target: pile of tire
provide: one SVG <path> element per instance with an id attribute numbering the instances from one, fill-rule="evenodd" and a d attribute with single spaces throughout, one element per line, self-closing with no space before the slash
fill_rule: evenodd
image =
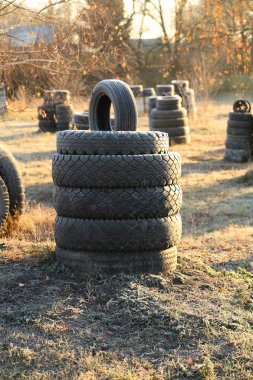
<path id="1" fill-rule="evenodd" d="M 8 218 L 16 219 L 20 216 L 23 211 L 25 203 L 25 194 L 21 176 L 15 160 L 11 153 L 4 146 L 0 145 L 0 228 L 1 232 L 6 227 L 5 224 Z"/>
<path id="2" fill-rule="evenodd" d="M 73 116 L 72 129 L 81 130 L 89 130 L 89 114 L 88 112 L 85 112 L 81 113 L 75 113 Z"/>
<path id="3" fill-rule="evenodd" d="M 53 101 L 57 104 L 63 104 L 65 102 L 70 102 L 70 92 L 66 90 L 53 90 Z"/>
<path id="4" fill-rule="evenodd" d="M 38 106 L 38 122 L 39 130 L 42 132 L 46 133 L 48 132 L 52 133 L 56 132 L 55 108 L 54 102 L 51 100 L 45 100 L 43 105 L 42 106 Z"/>
<path id="5" fill-rule="evenodd" d="M 169 137 L 170 142 L 178 144 L 190 144 L 191 140 L 190 135 L 190 131 L 189 122 L 186 109 L 182 107 L 182 100 L 180 96 L 177 95 L 173 96 L 165 96 L 157 97 L 156 102 L 156 108 L 151 111 L 150 115 L 149 126 L 150 130 L 155 132 L 159 131 L 167 133 Z"/>
<path id="6" fill-rule="evenodd" d="M 159 96 L 173 96 L 175 93 L 174 85 L 157 85 L 156 88 L 156 95 Z"/>
<path id="7" fill-rule="evenodd" d="M 157 273 L 163 271 L 169 273 L 175 270 L 177 261 L 177 246 L 181 237 L 181 218 L 179 213 L 182 200 L 182 195 L 179 183 L 181 168 L 179 153 L 168 153 L 168 139 L 166 134 L 160 133 L 127 131 L 127 128 L 136 129 L 136 120 L 135 107 L 129 87 L 123 81 L 101 81 L 95 88 L 91 98 L 90 107 L 95 106 L 96 111 L 90 108 L 90 114 L 94 115 L 90 120 L 91 132 L 79 131 L 68 131 L 57 133 L 57 153 L 53 158 L 54 204 L 57 213 L 55 235 L 57 247 L 56 258 L 73 269 L 89 274 L 122 272 L 129 273 Z M 124 131 L 110 132 L 108 111 L 104 110 L 104 118 L 102 124 L 101 115 L 102 102 L 106 108 L 109 100 L 113 103 L 115 111 L 115 128 L 118 129 L 123 126 Z M 122 123 L 117 122 L 121 114 Z"/>
<path id="8" fill-rule="evenodd" d="M 58 103 L 55 105 L 56 123 L 56 127 L 57 131 L 61 131 L 70 129 L 70 124 L 72 120 L 73 114 L 73 112 L 72 107 L 64 102 L 62 105 L 62 103 Z"/>
<path id="9" fill-rule="evenodd" d="M 188 116 L 192 119 L 196 119 L 196 105 L 195 94 L 194 90 L 189 87 L 189 81 L 187 80 L 174 80 L 173 79 L 172 84 L 173 85 L 175 90 L 175 94 L 179 95 L 182 99 L 182 104 L 184 108 L 186 108 Z"/>
<path id="10" fill-rule="evenodd" d="M 239 163 L 250 161 L 252 157 L 253 139 L 253 117 L 251 111 L 251 107 L 250 103 L 246 100 L 240 100 L 235 102 L 233 108 L 233 112 L 229 112 L 229 119 L 227 125 L 227 135 L 225 143 L 226 148 L 224 158 L 227 161 Z"/>
<path id="11" fill-rule="evenodd" d="M 130 88 L 133 93 L 134 97 L 142 97 L 143 90 L 143 86 L 141 85 L 133 85 L 131 86 L 130 87 Z"/>
<path id="12" fill-rule="evenodd" d="M 156 108 L 156 102 L 157 96 L 152 96 L 148 98 L 148 112 L 149 116 L 150 114 L 152 110 L 152 109 Z"/>

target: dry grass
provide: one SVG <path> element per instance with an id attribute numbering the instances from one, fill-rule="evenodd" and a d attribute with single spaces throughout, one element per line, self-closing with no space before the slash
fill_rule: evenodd
<path id="1" fill-rule="evenodd" d="M 179 264 L 177 272 L 171 279 L 161 276 L 99 276 L 95 278 L 79 277 L 54 261 L 53 225 L 55 216 L 52 206 L 51 158 L 55 148 L 55 136 L 36 134 L 36 124 L 5 121 L 1 123 L 2 142 L 7 145 L 19 161 L 27 191 L 28 204 L 27 209 L 12 237 L 3 239 L 1 243 L 0 268 L 0 379 L 64 379 L 83 380 L 108 379 L 117 380 L 206 379 L 253 379 L 252 348 L 253 304 L 252 285 L 253 229 L 252 225 L 253 205 L 252 178 L 245 175 L 252 164 L 232 164 L 223 162 L 226 119 L 230 106 L 209 104 L 199 109 L 200 118 L 192 125 L 192 145 L 171 147 L 181 153 L 183 165 L 182 183 L 184 194 L 183 216 L 184 234 L 179 250 Z M 147 128 L 147 119 L 141 118 L 141 129 Z"/>

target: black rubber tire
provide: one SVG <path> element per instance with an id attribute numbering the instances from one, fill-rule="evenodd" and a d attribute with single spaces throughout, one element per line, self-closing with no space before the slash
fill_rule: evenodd
<path id="1" fill-rule="evenodd" d="M 187 136 L 170 137 L 170 141 L 172 146 L 176 144 L 191 144 L 191 136 L 189 135 L 185 135 Z"/>
<path id="2" fill-rule="evenodd" d="M 121 155 L 144 154 L 160 154 L 167 153 L 169 148 L 168 143 L 167 135 L 160 132 L 105 132 L 101 131 L 87 132 L 78 132 L 66 131 L 57 134 L 57 152 L 61 154 L 86 155 Z"/>
<path id="3" fill-rule="evenodd" d="M 187 110 L 184 108 L 180 108 L 182 109 L 163 111 L 155 109 L 152 110 L 150 115 L 151 119 L 155 119 L 162 120 L 167 119 L 165 120 L 176 119 L 182 119 L 187 118 Z"/>
<path id="4" fill-rule="evenodd" d="M 19 172 L 16 161 L 12 155 L 4 146 L 0 145 L 0 175 L 4 181 L 6 186 L 8 190 L 10 201 L 10 208 L 9 206 L 10 213 L 13 217 L 21 214 L 24 208 L 25 202 L 25 195 L 20 172 Z"/>
<path id="5" fill-rule="evenodd" d="M 175 92 L 174 85 L 157 85 L 156 88 L 156 92 L 157 96 L 162 96 L 164 95 L 169 96 L 167 95 L 171 96 L 174 95 Z"/>
<path id="6" fill-rule="evenodd" d="M 155 131 L 160 130 L 168 134 L 169 138 L 174 137 L 189 135 L 190 131 L 189 125 L 184 127 L 178 127 L 174 128 L 170 127 L 165 128 L 165 127 L 160 128 L 158 127 L 151 127 L 151 130 Z"/>
<path id="7" fill-rule="evenodd" d="M 238 121 L 249 121 L 253 123 L 253 115 L 250 113 L 233 112 L 230 112 L 229 115 L 229 120 Z"/>
<path id="8" fill-rule="evenodd" d="M 151 112 L 151 111 L 156 108 L 156 101 L 157 97 L 156 96 L 152 96 L 148 98 L 148 106 L 149 116 Z"/>
<path id="9" fill-rule="evenodd" d="M 8 190 L 3 179 L 0 176 L 0 229 L 2 228 L 7 219 L 9 213 L 10 203 L 9 195 Z"/>
<path id="10" fill-rule="evenodd" d="M 54 90 L 53 93 L 53 101 L 56 103 L 60 104 L 70 100 L 70 94 L 68 90 Z"/>
<path id="11" fill-rule="evenodd" d="M 55 226 L 55 238 L 57 246 L 62 248 L 80 251 L 113 252 L 140 252 L 165 250 L 177 245 L 180 242 L 182 230 L 181 216 L 178 214 L 171 217 L 162 218 L 146 219 L 114 220 L 100 220 L 82 219 L 66 218 L 57 216 Z"/>
<path id="12" fill-rule="evenodd" d="M 173 247 L 163 251 L 141 252 L 124 252 L 122 255 L 122 252 L 83 252 L 67 250 L 57 247 L 56 250 L 56 259 L 74 271 L 94 275 L 104 273 L 111 274 L 123 272 L 127 274 L 141 273 L 146 274 L 150 273 L 157 274 L 162 272 L 165 274 L 170 274 L 176 269 L 177 263 L 177 248 Z"/>
<path id="13" fill-rule="evenodd" d="M 175 93 L 180 94 L 181 97 L 186 91 L 189 91 L 189 81 L 187 80 L 173 80 L 171 83 L 174 85 L 175 89 Z"/>
<path id="14" fill-rule="evenodd" d="M 156 94 L 156 93 L 154 88 L 144 88 L 142 93 L 143 97 L 148 97 L 155 96 Z"/>
<path id="15" fill-rule="evenodd" d="M 88 112 L 84 113 L 76 113 L 73 115 L 73 119 L 75 123 L 89 125 L 89 116 Z"/>
<path id="16" fill-rule="evenodd" d="M 45 120 L 40 120 L 38 125 L 40 130 L 45 133 L 49 132 L 51 133 L 55 133 L 56 131 L 56 124 L 54 120 L 49 120 L 43 119 Z"/>
<path id="17" fill-rule="evenodd" d="M 227 149 L 248 149 L 252 148 L 253 144 L 253 137 L 251 138 L 248 137 L 250 136 L 241 136 L 227 135 L 226 142 L 225 140 L 225 145 Z"/>
<path id="18" fill-rule="evenodd" d="M 150 126 L 156 130 L 157 129 L 162 128 L 160 129 L 167 128 L 174 128 L 187 126 L 189 125 L 189 121 L 187 117 L 180 119 L 153 119 L 151 116 L 150 125 Z"/>
<path id="19" fill-rule="evenodd" d="M 242 163 L 247 162 L 251 160 L 251 150 L 243 149 L 226 149 L 225 151 L 224 160 L 227 161 L 237 163 Z"/>
<path id="20" fill-rule="evenodd" d="M 89 109 L 90 130 L 96 130 L 109 131 L 113 130 L 120 131 L 120 130 L 127 131 L 135 131 L 137 127 L 137 110 L 134 96 L 128 85 L 122 81 L 114 80 L 105 80 L 98 83 L 94 88 L 91 95 Z M 113 104 L 115 116 L 115 124 L 113 129 L 110 120 L 110 112 L 111 104 Z"/>
<path id="21" fill-rule="evenodd" d="M 61 187 L 78 187 L 83 188 L 94 187 L 98 188 L 137 187 L 151 187 L 178 184 L 181 173 L 180 157 L 178 153 L 171 152 L 171 153 L 160 155 L 110 155 L 65 155 L 55 154 L 53 158 L 53 176 L 54 184 Z"/>
<path id="22" fill-rule="evenodd" d="M 228 126 L 227 129 L 227 133 L 228 135 L 241 136 L 252 136 L 253 132 L 253 129 L 250 127 L 239 127 L 237 128 Z"/>
<path id="23" fill-rule="evenodd" d="M 182 101 L 180 97 L 176 95 L 175 96 L 171 96 L 157 97 L 156 105 L 156 109 L 160 111 L 167 110 L 174 110 L 181 109 Z"/>
<path id="24" fill-rule="evenodd" d="M 245 100 L 238 100 L 234 102 L 233 107 L 233 111 L 236 112 L 246 113 L 251 112 L 251 104 L 248 100 L 244 99 Z"/>
<path id="25" fill-rule="evenodd" d="M 182 204 L 182 192 L 179 184 L 174 186 L 139 188 L 128 188 L 122 189 L 118 188 L 112 189 L 108 188 L 102 189 L 93 189 L 70 188 L 54 187 L 54 207 L 58 216 L 85 219 L 118 219 L 151 218 L 172 216 L 179 212 Z"/>
<path id="26" fill-rule="evenodd" d="M 65 121 L 58 120 L 56 126 L 56 128 L 57 132 L 69 130 L 70 128 L 70 123 Z"/>
<path id="27" fill-rule="evenodd" d="M 244 128 L 251 129 L 253 132 L 253 118 L 251 121 L 247 121 L 239 120 L 241 121 L 232 120 L 228 120 L 227 125 L 231 128 L 237 128 L 246 129 Z"/>
<path id="28" fill-rule="evenodd" d="M 130 86 L 130 88 L 133 93 L 134 97 L 141 97 L 142 95 L 143 90 L 143 86 L 141 85 L 132 85 L 134 86 Z"/>

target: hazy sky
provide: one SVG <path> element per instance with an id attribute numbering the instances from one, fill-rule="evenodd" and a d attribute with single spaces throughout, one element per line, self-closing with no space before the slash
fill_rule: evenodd
<path id="1" fill-rule="evenodd" d="M 147 17 L 145 24 L 145 31 L 142 38 L 154 38 L 160 36 L 161 32 L 158 24 L 153 20 Z M 173 9 L 175 0 L 161 0 L 164 11 L 164 18 L 168 26 L 168 30 L 170 30 L 172 26 L 173 18 Z M 38 8 L 46 4 L 48 4 L 48 0 L 26 0 L 27 5 L 33 8 Z M 138 28 L 140 24 L 140 18 L 136 17 L 133 24 L 133 37 L 136 37 L 138 34 Z M 132 7 L 132 0 L 123 0 L 125 3 L 126 12 L 131 13 Z M 75 0 L 72 1 L 75 2 Z"/>

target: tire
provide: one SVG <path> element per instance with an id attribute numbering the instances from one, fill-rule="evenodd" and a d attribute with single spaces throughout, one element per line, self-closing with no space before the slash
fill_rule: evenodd
<path id="1" fill-rule="evenodd" d="M 151 127 L 151 130 L 155 131 L 160 130 L 167 133 L 169 137 L 169 138 L 174 137 L 189 135 L 190 131 L 189 125 L 184 127 L 178 127 L 174 128 L 170 127 L 164 128 L 166 127 L 161 128 L 157 127 Z"/>
<path id="2" fill-rule="evenodd" d="M 110 112 L 111 104 L 113 105 L 115 116 L 115 124 L 112 130 L 121 131 L 119 130 L 130 131 L 135 131 L 137 127 L 137 111 L 135 99 L 132 92 L 126 83 L 116 80 L 105 80 L 98 83 L 93 89 L 90 100 L 89 112 L 90 130 L 112 131 L 110 119 Z"/>
<path id="3" fill-rule="evenodd" d="M 160 155 L 123 155 L 119 156 L 113 155 L 110 156 L 106 155 L 98 156 L 100 155 L 65 155 L 55 154 L 53 158 L 53 176 L 54 184 L 61 187 L 79 187 L 84 188 L 93 187 L 97 188 L 151 187 L 178 184 L 181 173 L 180 157 L 178 153 L 171 153 Z"/>
<path id="4" fill-rule="evenodd" d="M 157 132 L 104 132 L 100 131 L 88 132 L 78 132 L 66 131 L 58 134 L 57 137 L 57 152 L 61 154 L 86 155 L 112 155 L 155 154 L 162 154 L 167 153 L 169 148 L 167 135 L 163 133 Z"/>
<path id="5" fill-rule="evenodd" d="M 58 132 L 61 131 L 69 130 L 70 128 L 70 123 L 65 121 L 58 120 L 57 122 L 56 129 Z"/>
<path id="6" fill-rule="evenodd" d="M 233 127 L 229 127 L 228 125 L 227 129 L 227 133 L 228 135 L 239 136 L 249 136 L 249 137 L 253 135 L 253 129 L 250 127 L 239 127 L 237 128 Z"/>
<path id="7" fill-rule="evenodd" d="M 226 142 L 225 140 L 225 145 L 227 149 L 250 149 L 253 145 L 253 138 L 251 138 L 243 136 L 239 136 L 227 135 Z"/>
<path id="8" fill-rule="evenodd" d="M 25 199 L 24 188 L 22 182 L 20 173 L 18 169 L 17 164 L 14 158 L 10 152 L 4 147 L 0 144 L 0 175 L 5 183 L 8 190 L 10 202 L 10 213 L 13 217 L 21 214 L 24 208 L 25 203 Z"/>
<path id="9" fill-rule="evenodd" d="M 148 106 L 149 116 L 151 112 L 151 111 L 156 108 L 156 101 L 157 97 L 156 96 L 152 96 L 148 98 Z"/>
<path id="10" fill-rule="evenodd" d="M 162 120 L 167 119 L 165 120 L 174 119 L 182 119 L 187 118 L 187 110 L 184 108 L 180 108 L 182 109 L 164 111 L 153 109 L 150 115 L 151 119 L 155 119 Z"/>
<path id="11" fill-rule="evenodd" d="M 130 88 L 133 93 L 134 97 L 141 97 L 142 95 L 143 90 L 143 86 L 141 85 L 132 85 L 134 86 L 130 86 Z"/>
<path id="12" fill-rule="evenodd" d="M 230 112 L 229 115 L 229 120 L 238 121 L 248 121 L 252 122 L 253 125 L 253 117 L 251 113 L 232 112 Z"/>
<path id="13" fill-rule="evenodd" d="M 180 97 L 176 95 L 175 96 L 171 96 L 157 97 L 156 107 L 158 111 L 169 110 L 176 110 L 181 108 L 182 101 Z"/>
<path id="14" fill-rule="evenodd" d="M 190 135 L 185 135 L 187 136 L 170 137 L 170 139 L 171 145 L 178 144 L 191 144 L 191 139 Z"/>
<path id="15" fill-rule="evenodd" d="M 73 115 L 73 119 L 75 123 L 89 125 L 89 115 L 86 111 L 86 113 L 77 113 Z"/>
<path id="16" fill-rule="evenodd" d="M 113 252 L 140 252 L 165 250 L 177 245 L 181 238 L 182 227 L 180 214 L 171 217 L 151 219 L 115 220 L 98 220 L 82 219 L 66 218 L 57 216 L 55 227 L 55 238 L 57 246 L 62 248 L 80 251 Z"/>
<path id="17" fill-rule="evenodd" d="M 156 88 L 156 92 L 157 96 L 169 95 L 170 96 L 174 95 L 174 85 L 157 85 Z"/>
<path id="18" fill-rule="evenodd" d="M 155 88 L 144 88 L 142 93 L 143 97 L 148 97 L 155 96 L 156 94 L 156 93 L 154 89 Z"/>
<path id="19" fill-rule="evenodd" d="M 48 132 L 52 133 L 56 132 L 56 124 L 54 120 L 40 120 L 39 123 L 39 128 L 42 132 L 46 133 Z"/>
<path id="20" fill-rule="evenodd" d="M 226 149 L 225 151 L 224 160 L 227 161 L 237 163 L 242 163 L 250 161 L 251 157 L 251 150 L 243 149 Z"/>
<path id="21" fill-rule="evenodd" d="M 183 94 L 187 91 L 189 90 L 189 81 L 187 80 L 173 80 L 171 83 L 174 85 L 175 89 L 175 93 L 182 95 Z"/>
<path id="22" fill-rule="evenodd" d="M 5 184 L 3 179 L 0 176 L 0 229 L 2 228 L 7 219 L 9 213 L 10 203 L 9 195 L 8 190 Z"/>
<path id="23" fill-rule="evenodd" d="M 129 219 L 148 218 L 165 217 L 174 215 L 178 213 L 182 204 L 182 192 L 179 185 L 173 186 L 158 187 L 144 188 L 127 188 L 123 189 L 119 188 L 111 189 L 110 188 L 98 189 L 64 188 L 56 186 L 54 190 L 54 207 L 58 216 L 85 219 Z"/>
<path id="24" fill-rule="evenodd" d="M 246 121 L 242 120 L 238 121 L 232 120 L 228 120 L 227 125 L 231 128 L 239 128 L 246 129 L 244 128 L 251 129 L 253 132 L 253 118 L 252 121 Z"/>
<path id="25" fill-rule="evenodd" d="M 188 118 L 186 117 L 187 118 L 177 119 L 152 119 L 151 117 L 150 123 L 151 127 L 155 129 L 159 128 L 163 129 L 164 128 L 174 128 L 188 126 L 189 124 Z"/>
<path id="26" fill-rule="evenodd" d="M 83 252 L 67 250 L 57 247 L 56 250 L 56 259 L 73 270 L 83 273 L 94 275 L 102 273 L 113 274 L 122 272 L 130 274 L 137 273 L 148 273 L 157 274 L 161 272 L 169 274 L 176 270 L 177 262 L 177 248 L 173 247 L 163 251 L 141 252 L 136 253 L 134 252 L 124 252 L 123 254 L 118 252 Z"/>

